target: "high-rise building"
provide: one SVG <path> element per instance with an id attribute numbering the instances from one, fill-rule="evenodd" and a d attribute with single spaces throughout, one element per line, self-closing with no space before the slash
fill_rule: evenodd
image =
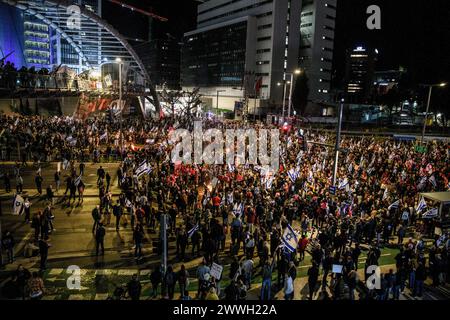
<path id="1" fill-rule="evenodd" d="M 51 57 L 50 38 L 51 32 L 50 27 L 36 18 L 36 17 L 23 13 L 24 35 L 24 56 L 28 67 L 34 67 L 38 69 L 45 68 L 49 68 L 51 63 Z"/>
<path id="2" fill-rule="evenodd" d="M 52 35 L 52 45 L 53 51 L 52 55 L 53 59 L 52 63 L 55 65 L 65 65 L 79 72 L 83 71 L 83 62 L 81 58 L 74 48 L 60 34 L 56 33 Z M 86 42 L 84 50 L 87 54 L 88 58 L 93 61 L 97 60 L 97 64 L 101 64 L 101 55 L 102 57 L 101 48 L 101 32 L 99 31 L 96 36 L 95 31 L 89 34 L 93 41 Z M 102 0 L 73 0 L 73 4 L 81 6 L 97 15 L 101 18 L 102 12 Z M 84 29 L 89 28 L 97 28 L 94 26 L 84 26 Z M 82 33 L 83 31 L 74 30 L 74 32 Z M 87 35 L 80 34 L 81 37 L 87 37 Z"/>
<path id="3" fill-rule="evenodd" d="M 302 0 L 300 31 L 301 35 L 299 57 L 299 67 L 305 71 L 309 80 L 308 84 L 310 89 L 309 100 L 313 102 L 318 102 L 329 101 L 332 76 L 332 66 L 334 43 L 334 38 L 337 0 Z"/>
<path id="4" fill-rule="evenodd" d="M 220 96 L 219 108 L 232 109 L 237 101 L 241 100 L 246 96 L 257 97 L 258 102 L 267 101 L 280 105 L 283 98 L 283 87 L 276 84 L 282 82 L 285 72 L 292 72 L 298 67 L 298 57 L 300 34 L 300 0 L 208 0 L 198 6 L 197 29 L 185 34 L 182 55 L 182 74 L 181 79 L 183 88 L 200 87 L 202 95 L 211 99 L 212 106 L 216 107 L 217 101 L 216 97 Z M 255 90 L 257 82 L 259 90 Z"/>
<path id="5" fill-rule="evenodd" d="M 309 79 L 310 95 L 309 100 L 314 102 L 329 101 L 330 97 L 336 11 L 336 0 L 207 0 L 198 7 L 197 29 L 185 34 L 182 58 L 182 86 L 187 88 L 199 86 L 202 93 L 213 98 L 219 92 L 226 106 L 225 96 L 229 96 L 228 108 L 235 98 L 255 95 L 254 84 L 262 79 L 261 89 L 258 95 L 258 101 L 264 100 L 281 106 L 283 98 L 283 86 L 279 84 L 290 79 L 284 73 L 291 73 L 299 67 L 305 71 Z M 213 106 L 217 102 L 212 99 Z"/>
<path id="6" fill-rule="evenodd" d="M 349 102 L 356 103 L 367 103 L 373 86 L 375 67 L 379 50 L 360 46 L 355 47 L 355 48 L 347 50 L 346 73 L 345 79 L 346 87 L 346 92 Z"/>
<path id="7" fill-rule="evenodd" d="M 180 56 L 181 50 L 179 42 L 172 38 L 167 39 L 154 39 L 134 46 L 136 53 L 140 56 L 142 61 L 151 77 L 153 84 L 158 87 L 156 88 L 165 86 L 166 88 L 175 90 L 180 88 Z"/>

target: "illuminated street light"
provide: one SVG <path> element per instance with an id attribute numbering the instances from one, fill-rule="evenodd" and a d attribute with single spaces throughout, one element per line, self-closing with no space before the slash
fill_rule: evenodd
<path id="1" fill-rule="evenodd" d="M 425 134 L 428 117 L 428 114 L 430 105 L 432 90 L 433 87 L 444 87 L 448 84 L 445 82 L 441 82 L 443 83 L 428 85 L 423 85 L 421 86 L 428 87 L 429 87 L 428 99 L 427 104 L 424 120 L 422 135 L 421 140 L 422 145 L 424 142 L 424 136 Z"/>

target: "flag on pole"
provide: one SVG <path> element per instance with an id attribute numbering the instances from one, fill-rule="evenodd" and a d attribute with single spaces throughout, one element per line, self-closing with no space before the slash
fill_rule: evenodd
<path id="1" fill-rule="evenodd" d="M 346 177 L 344 180 L 339 183 L 338 188 L 340 190 L 345 189 L 347 187 L 348 183 L 348 179 Z"/>
<path id="2" fill-rule="evenodd" d="M 287 250 L 291 252 L 295 252 L 298 242 L 298 238 L 297 234 L 289 224 L 288 224 L 286 229 L 285 230 L 281 240 L 282 240 L 282 243 Z"/>
<path id="3" fill-rule="evenodd" d="M 292 168 L 288 171 L 288 175 L 290 179 L 294 184 L 297 179 L 299 175 L 299 171 L 300 171 L 299 167 L 295 167 L 297 168 Z"/>
<path id="4" fill-rule="evenodd" d="M 108 135 L 107 131 L 100 136 L 100 141 L 105 140 L 107 139 Z"/>
<path id="5" fill-rule="evenodd" d="M 390 205 L 389 204 L 388 210 L 393 209 L 391 208 L 395 209 L 398 209 L 400 205 L 400 200 L 398 200 L 396 201 Z"/>
<path id="6" fill-rule="evenodd" d="M 235 170 L 235 166 L 231 164 L 228 164 L 228 168 L 229 172 L 234 172 Z"/>
<path id="7" fill-rule="evenodd" d="M 421 212 L 423 210 L 427 207 L 426 201 L 425 201 L 424 197 L 422 197 L 416 208 L 417 213 L 418 212 Z"/>
<path id="8" fill-rule="evenodd" d="M 386 200 L 387 199 L 389 194 L 388 189 L 386 186 L 386 190 L 385 188 L 382 200 Z"/>
<path id="9" fill-rule="evenodd" d="M 199 227 L 198 222 L 195 226 L 188 231 L 188 238 L 191 238 L 194 233 L 199 229 Z"/>
<path id="10" fill-rule="evenodd" d="M 67 170 L 69 166 L 69 161 L 66 159 L 64 159 L 63 162 L 63 170 Z"/>
<path id="11" fill-rule="evenodd" d="M 426 219 L 430 219 L 438 216 L 438 208 L 434 208 L 432 209 L 431 209 L 426 212 L 422 215 L 422 218 Z"/>
<path id="12" fill-rule="evenodd" d="M 81 182 L 81 175 L 75 179 L 74 183 L 77 188 Z"/>
<path id="13" fill-rule="evenodd" d="M 17 194 L 16 194 L 13 201 L 13 215 L 20 215 L 23 213 L 24 205 L 24 200 L 22 196 Z"/>
<path id="14" fill-rule="evenodd" d="M 149 166 L 148 165 L 146 160 L 144 160 L 139 166 L 136 170 L 135 173 L 138 178 L 143 175 L 145 174 L 149 174 L 152 170 L 153 169 Z"/>
<path id="15" fill-rule="evenodd" d="M 236 217 L 240 217 L 243 213 L 244 211 L 244 207 L 242 203 L 238 203 L 234 204 L 233 208 L 233 212 Z"/>

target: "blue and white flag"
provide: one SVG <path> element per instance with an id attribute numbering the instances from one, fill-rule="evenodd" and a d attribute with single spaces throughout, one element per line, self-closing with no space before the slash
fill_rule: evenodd
<path id="1" fill-rule="evenodd" d="M 400 200 L 398 200 L 396 201 L 390 205 L 389 204 L 388 210 L 393 209 L 398 209 L 400 205 Z"/>
<path id="2" fill-rule="evenodd" d="M 233 208 L 233 212 L 236 217 L 240 217 L 243 214 L 244 210 L 244 205 L 241 203 L 239 203 L 234 204 Z"/>
<path id="3" fill-rule="evenodd" d="M 383 195 L 382 200 L 386 200 L 387 199 L 389 194 L 387 186 L 386 189 L 384 191 Z"/>
<path id="4" fill-rule="evenodd" d="M 340 190 L 345 189 L 347 187 L 348 183 L 349 183 L 347 178 L 344 179 L 344 180 L 339 183 L 338 188 Z"/>
<path id="5" fill-rule="evenodd" d="M 235 170 L 235 166 L 231 164 L 228 164 L 228 168 L 229 172 L 234 172 Z"/>
<path id="6" fill-rule="evenodd" d="M 138 178 L 141 176 L 145 174 L 149 174 L 152 170 L 153 169 L 149 166 L 148 165 L 146 160 L 142 162 L 136 170 L 135 173 Z"/>
<path id="7" fill-rule="evenodd" d="M 194 233 L 198 230 L 199 230 L 199 226 L 197 223 L 195 226 L 188 231 L 188 238 L 191 238 Z"/>
<path id="8" fill-rule="evenodd" d="M 297 166 L 296 168 L 292 168 L 288 171 L 288 175 L 290 179 L 294 184 L 297 179 L 298 178 L 300 169 Z"/>
<path id="9" fill-rule="evenodd" d="M 261 183 L 265 188 L 266 189 L 270 189 L 272 188 L 273 180 L 274 182 L 274 177 L 272 176 L 269 176 L 261 178 Z"/>
<path id="10" fill-rule="evenodd" d="M 422 197 L 416 208 L 417 213 L 418 212 L 421 212 L 423 210 L 427 207 L 426 201 L 425 201 L 424 197 Z"/>
<path id="11" fill-rule="evenodd" d="M 13 200 L 13 215 L 20 215 L 23 213 L 24 205 L 24 200 L 22 196 L 17 194 L 16 194 Z"/>
<path id="12" fill-rule="evenodd" d="M 125 206 L 128 208 L 132 207 L 132 204 L 130 200 L 128 199 L 126 199 L 125 202 Z"/>
<path id="13" fill-rule="evenodd" d="M 69 161 L 66 159 L 64 159 L 63 162 L 63 170 L 67 170 L 69 166 Z"/>
<path id="14" fill-rule="evenodd" d="M 371 167 L 369 168 L 368 168 L 366 172 L 367 172 L 368 176 L 369 175 L 376 169 L 372 167 Z"/>
<path id="15" fill-rule="evenodd" d="M 100 136 L 100 141 L 105 140 L 108 138 L 108 134 L 106 130 L 106 132 Z"/>
<path id="16" fill-rule="evenodd" d="M 422 215 L 422 218 L 426 219 L 430 219 L 438 216 L 438 208 L 434 208 L 432 209 L 431 209 L 426 212 Z"/>
<path id="17" fill-rule="evenodd" d="M 289 224 L 288 224 L 281 239 L 284 246 L 287 250 L 291 252 L 295 252 L 296 249 L 298 244 L 298 236 L 297 234 Z"/>
<path id="18" fill-rule="evenodd" d="M 75 179 L 74 183 L 76 187 L 78 187 L 82 180 L 81 179 L 81 175 Z"/>
<path id="19" fill-rule="evenodd" d="M 234 197 L 232 192 L 228 193 L 226 197 L 227 201 L 227 203 L 228 205 L 233 203 L 234 201 Z"/>

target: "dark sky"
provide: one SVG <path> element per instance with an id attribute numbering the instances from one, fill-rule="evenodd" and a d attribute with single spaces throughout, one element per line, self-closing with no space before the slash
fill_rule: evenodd
<path id="1" fill-rule="evenodd" d="M 450 0 L 338 0 L 338 9 L 337 14 L 334 57 L 337 77 L 341 78 L 343 74 L 343 63 L 346 49 L 357 44 L 372 46 L 379 49 L 378 69 L 395 69 L 400 65 L 407 68 L 414 83 L 434 83 L 449 79 L 450 72 L 449 68 L 450 54 L 449 48 L 450 30 L 449 20 L 450 16 Z M 368 6 L 374 4 L 381 7 L 381 30 L 369 30 L 366 26 L 367 17 L 366 10 Z"/>
<path id="2" fill-rule="evenodd" d="M 445 80 L 450 81 L 449 59 L 450 53 L 449 49 L 450 29 L 450 0 L 338 0 L 338 7 L 336 25 L 334 61 L 337 83 L 343 77 L 345 56 L 346 49 L 357 44 L 374 46 L 380 51 L 378 69 L 393 69 L 402 66 L 408 69 L 413 83 L 433 83 Z M 196 28 L 196 12 L 197 2 L 193 0 L 123 0 L 142 9 L 149 9 L 160 15 L 170 18 L 168 23 L 157 22 L 154 31 L 156 37 L 162 37 L 167 31 L 179 38 L 185 32 Z M 108 20 L 124 34 L 131 37 L 146 38 L 148 29 L 148 21 L 145 17 L 104 0 L 104 16 Z M 368 30 L 366 26 L 367 17 L 366 10 L 368 6 L 374 4 L 379 5 L 381 9 L 382 30 Z"/>

